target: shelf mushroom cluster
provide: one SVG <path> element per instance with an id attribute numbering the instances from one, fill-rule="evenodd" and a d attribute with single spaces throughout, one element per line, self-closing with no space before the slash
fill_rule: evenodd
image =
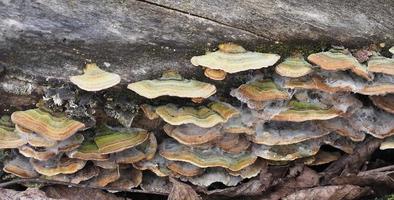
<path id="1" fill-rule="evenodd" d="M 194 102 L 207 98 L 207 103 L 172 103 L 158 105 L 140 104 L 146 120 L 160 120 L 155 134 L 139 128 L 112 127 L 105 125 L 100 125 L 92 130 L 95 134 L 90 137 L 84 136 L 85 124 L 42 109 L 35 109 L 14 112 L 10 117 L 3 116 L 0 121 L 0 148 L 17 149 L 16 155 L 4 165 L 4 171 L 23 178 L 42 176 L 47 179 L 127 190 L 139 186 L 144 179 L 152 179 L 151 175 L 146 177 L 144 171 L 150 171 L 158 177 L 171 176 L 198 186 L 206 187 L 217 181 L 227 186 L 235 186 L 243 180 L 257 176 L 266 165 L 282 165 L 291 162 L 299 162 L 309 165 L 321 165 L 334 161 L 344 154 L 351 154 L 356 145 L 368 136 L 384 139 L 380 149 L 394 149 L 394 60 L 374 52 L 366 63 L 361 63 L 345 49 L 334 49 L 309 55 L 306 60 L 301 54 L 287 58 L 275 66 L 274 73 L 258 75 L 228 93 L 245 105 L 237 106 L 210 97 L 217 92 L 214 84 L 184 78 L 175 71 L 164 72 L 161 78 L 130 83 L 127 88 L 148 99 L 166 96 L 190 99 Z M 264 53 L 251 52 L 236 44 L 227 43 L 219 45 L 219 50 L 191 58 L 191 64 L 203 67 L 205 76 L 217 81 L 225 79 L 226 75 L 249 70 L 256 70 L 272 66 L 280 59 L 280 55 Z M 95 65 L 88 65 L 84 75 L 70 77 L 71 81 L 82 89 L 89 91 L 97 91 L 111 87 L 120 82 L 120 76 L 101 70 Z M 372 102 L 360 101 L 359 95 L 366 95 Z"/>

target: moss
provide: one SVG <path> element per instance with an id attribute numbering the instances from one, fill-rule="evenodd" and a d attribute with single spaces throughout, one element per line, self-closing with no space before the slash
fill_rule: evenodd
<path id="1" fill-rule="evenodd" d="M 322 108 L 315 104 L 310 103 L 306 102 L 292 101 L 289 104 L 289 106 L 294 110 L 321 110 Z"/>

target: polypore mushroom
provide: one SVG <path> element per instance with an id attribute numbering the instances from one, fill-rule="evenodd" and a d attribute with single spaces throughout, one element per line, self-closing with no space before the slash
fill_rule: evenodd
<path id="1" fill-rule="evenodd" d="M 29 162 L 30 161 L 26 158 L 22 156 L 18 155 L 19 156 L 16 156 L 11 160 L 5 163 L 3 169 L 4 172 L 10 173 L 22 178 L 33 178 L 38 176 L 39 175 L 33 168 Z"/>
<path id="2" fill-rule="evenodd" d="M 394 59 L 388 58 L 382 56 L 374 55 L 376 56 L 372 56 L 368 61 L 368 71 L 376 73 L 382 73 L 390 75 L 394 75 Z"/>
<path id="3" fill-rule="evenodd" d="M 106 154 L 113 153 L 122 151 L 126 149 L 131 148 L 140 144 L 144 142 L 150 136 L 146 130 L 134 128 L 118 128 L 106 127 L 102 127 L 99 133 L 99 135 L 94 138 L 94 140 L 99 149 L 99 153 Z"/>
<path id="4" fill-rule="evenodd" d="M 394 94 L 387 94 L 389 95 L 381 96 L 371 96 L 369 97 L 372 101 L 374 105 L 382 109 L 387 112 L 394 114 Z"/>
<path id="5" fill-rule="evenodd" d="M 326 108 L 323 106 L 306 102 L 293 101 L 289 101 L 289 109 L 281 112 L 276 115 L 273 116 L 272 120 L 277 121 L 286 121 L 299 122 L 311 120 L 325 120 L 334 118 L 338 116 L 344 112 L 331 108 Z"/>
<path id="6" fill-rule="evenodd" d="M 12 121 L 16 124 L 20 125 L 27 129 L 31 130 L 38 134 L 42 135 L 44 137 L 54 140 L 64 140 L 73 135 L 81 129 L 85 127 L 83 123 L 64 117 L 57 117 L 50 114 L 40 109 L 32 109 L 24 111 L 18 111 L 14 112 L 11 116 Z"/>
<path id="7" fill-rule="evenodd" d="M 226 123 L 223 124 L 222 131 L 226 133 L 237 134 L 242 134 L 253 135 L 255 132 L 253 128 L 249 127 L 245 124 L 242 121 L 242 117 L 240 116 L 229 119 Z"/>
<path id="8" fill-rule="evenodd" d="M 187 177 L 183 177 L 180 179 L 186 180 L 197 186 L 207 187 L 216 182 L 222 183 L 223 184 L 227 186 L 234 186 L 236 185 L 243 180 L 242 177 L 238 176 L 233 176 L 228 173 L 225 169 L 216 167 L 214 168 L 207 168 L 204 173 L 198 176 Z"/>
<path id="9" fill-rule="evenodd" d="M 319 138 L 306 140 L 298 143 L 286 145 L 277 145 L 271 146 L 258 144 L 254 144 L 252 148 L 253 153 L 259 157 L 269 160 L 280 161 L 290 161 L 301 158 L 309 157 L 315 155 L 323 144 L 327 144 L 344 151 L 348 153 L 352 151 L 355 146 L 349 142 L 346 138 L 334 133 L 332 133 Z"/>
<path id="10" fill-rule="evenodd" d="M 214 126 L 220 123 L 224 123 L 231 117 L 239 113 L 238 111 L 232 107 L 230 105 L 218 102 L 215 102 L 211 104 L 210 103 L 209 108 L 202 106 L 197 108 L 191 107 L 181 107 L 179 108 L 173 104 L 169 104 L 162 106 L 156 107 L 156 112 L 163 120 L 172 125 L 178 125 L 191 123 L 204 128 L 209 128 Z"/>
<path id="11" fill-rule="evenodd" d="M 332 132 L 335 132 L 342 136 L 347 137 L 354 141 L 359 142 L 364 140 L 366 135 L 363 131 L 354 129 L 351 125 L 349 120 L 345 118 L 334 118 L 332 119 L 319 121 L 319 124 L 326 129 L 327 129 Z"/>
<path id="12" fill-rule="evenodd" d="M 348 87 L 331 87 L 325 83 L 324 79 L 321 77 L 317 75 L 313 75 L 310 77 L 305 77 L 294 79 L 290 79 L 286 81 L 285 82 L 283 87 L 285 88 L 292 89 L 298 89 L 317 90 L 322 91 L 328 93 L 333 93 L 347 91 L 352 91 L 352 88 Z"/>
<path id="13" fill-rule="evenodd" d="M 389 75 L 379 74 L 378 73 L 375 77 L 373 82 L 371 83 L 365 84 L 365 86 L 360 90 L 356 92 L 362 94 L 367 95 L 384 95 L 390 93 L 394 93 L 394 77 Z"/>
<path id="14" fill-rule="evenodd" d="M 153 106 L 146 104 L 142 104 L 140 107 L 144 114 L 146 118 L 150 119 L 148 120 L 153 120 L 159 118 L 159 115 L 156 114 L 155 109 Z"/>
<path id="15" fill-rule="evenodd" d="M 112 87 L 116 85 L 121 82 L 121 78 L 118 74 L 112 73 L 107 72 L 99 68 L 95 63 L 90 63 L 92 64 L 86 64 L 83 75 L 71 76 L 70 77 L 70 81 L 76 85 L 80 88 L 87 91 L 98 91 L 106 89 Z"/>
<path id="16" fill-rule="evenodd" d="M 72 159 L 64 156 L 59 159 L 57 157 L 47 161 L 40 161 L 32 159 L 31 158 L 30 162 L 35 170 L 39 173 L 43 175 L 49 176 L 53 176 L 59 174 L 72 174 L 78 171 L 84 167 L 86 163 L 87 162 L 82 160 L 76 159 Z"/>
<path id="17" fill-rule="evenodd" d="M 18 133 L 13 130 L 15 129 L 2 125 L 0 125 L 0 149 L 12 148 L 16 148 L 23 145 L 27 143 L 27 140 L 19 135 Z"/>
<path id="18" fill-rule="evenodd" d="M 49 139 L 37 134 L 32 131 L 28 130 L 24 128 L 19 125 L 15 125 L 15 132 L 16 132 L 21 136 L 26 139 L 28 144 L 34 147 L 51 147 L 56 145 L 57 143 L 57 141 L 55 140 Z"/>
<path id="19" fill-rule="evenodd" d="M 150 135 L 149 133 L 149 138 L 139 145 L 122 151 L 111 155 L 111 159 L 109 160 L 114 160 L 116 163 L 121 164 L 130 164 L 138 162 L 142 160 L 151 160 L 154 156 L 156 152 L 157 148 L 157 143 L 156 138 L 152 132 Z"/>
<path id="20" fill-rule="evenodd" d="M 350 117 L 348 119 L 352 127 L 357 130 L 363 131 L 377 138 L 384 138 L 389 136 L 394 135 L 394 115 L 383 111 L 376 110 L 371 107 L 364 107 L 359 109 Z"/>
<path id="21" fill-rule="evenodd" d="M 266 160 L 261 159 L 257 159 L 253 164 L 245 168 L 238 171 L 235 171 L 227 170 L 230 175 L 235 176 L 239 176 L 245 179 L 246 178 L 251 178 L 256 176 L 263 170 L 268 168 L 268 164 Z"/>
<path id="22" fill-rule="evenodd" d="M 134 163 L 133 162 L 133 167 L 140 170 L 149 170 L 156 174 L 156 175 L 161 177 L 168 176 L 173 173 L 167 168 L 167 164 L 165 163 L 168 161 L 161 156 L 162 155 L 156 154 L 153 159 L 149 160 L 144 160 Z"/>
<path id="23" fill-rule="evenodd" d="M 109 156 L 108 154 L 104 154 L 99 152 L 99 148 L 97 146 L 93 141 L 89 141 L 84 143 L 77 149 L 73 151 L 67 153 L 68 157 L 73 158 L 84 160 L 94 160 L 101 161 L 106 160 L 110 157 Z"/>
<path id="24" fill-rule="evenodd" d="M 204 169 L 198 167 L 192 164 L 184 162 L 174 161 L 167 161 L 166 164 L 167 168 L 169 169 L 176 174 L 180 174 L 178 175 L 189 177 L 201 175 L 203 172 L 204 174 Z"/>
<path id="25" fill-rule="evenodd" d="M 238 154 L 247 151 L 247 150 L 251 144 L 249 140 L 246 139 L 243 135 L 237 134 L 223 134 L 225 135 L 221 138 L 218 138 L 215 143 L 220 148 L 225 152 L 234 154 Z"/>
<path id="26" fill-rule="evenodd" d="M 301 142 L 307 140 L 322 137 L 332 132 L 323 128 L 313 121 L 309 121 L 307 122 L 296 123 L 294 122 L 277 122 L 261 123 L 257 124 L 256 129 L 256 134 L 252 136 L 252 141 L 257 144 L 262 144 L 270 146 L 277 145 L 287 145 Z"/>
<path id="27" fill-rule="evenodd" d="M 194 145 L 203 144 L 214 140 L 222 136 L 221 129 L 221 125 L 216 125 L 210 128 L 202 128 L 193 124 L 185 124 L 178 126 L 174 126 L 167 124 L 163 127 L 163 128 L 167 135 L 175 139 L 179 142 L 186 145 Z"/>
<path id="28" fill-rule="evenodd" d="M 120 176 L 120 178 L 114 182 L 108 184 L 107 187 L 116 189 L 129 190 L 133 188 L 137 187 L 141 184 L 143 176 L 141 171 L 133 168 L 124 168 L 126 169 L 121 169 L 119 170 Z"/>
<path id="29" fill-rule="evenodd" d="M 304 76 L 312 72 L 312 65 L 307 62 L 302 56 L 293 56 L 295 57 L 290 57 L 285 59 L 285 61 L 276 66 L 275 70 L 279 75 L 292 78 L 295 78 Z"/>
<path id="30" fill-rule="evenodd" d="M 207 98 L 212 95 L 216 92 L 216 88 L 214 85 L 194 80 L 183 79 L 178 73 L 173 71 L 169 71 L 164 73 L 160 79 L 152 80 L 145 80 L 129 84 L 127 88 L 137 93 L 142 96 L 151 99 L 161 96 L 172 96 L 192 98 Z"/>
<path id="31" fill-rule="evenodd" d="M 383 142 L 380 145 L 380 149 L 383 150 L 390 149 L 394 149 L 394 136 L 390 136 L 390 137 L 385 138 Z"/>
<path id="32" fill-rule="evenodd" d="M 80 182 L 89 180 L 99 175 L 100 171 L 100 168 L 96 166 L 85 166 L 84 168 L 77 172 L 73 174 L 60 174 L 53 176 L 46 176 L 45 179 L 58 181 L 76 184 L 79 184 Z"/>
<path id="33" fill-rule="evenodd" d="M 274 64 L 279 60 L 280 56 L 276 54 L 271 54 L 247 51 L 242 47 L 238 45 L 231 43 L 219 44 L 219 50 L 205 55 L 199 56 L 195 56 L 191 58 L 191 63 L 196 66 L 202 66 L 211 69 L 217 70 L 221 70 L 228 73 L 235 73 L 252 69 L 257 69 L 264 68 L 270 66 Z"/>
<path id="34" fill-rule="evenodd" d="M 57 152 L 45 149 L 46 148 L 36 148 L 32 147 L 29 145 L 25 145 L 18 148 L 19 152 L 20 153 L 26 157 L 31 158 L 33 158 L 37 160 L 44 161 L 48 160 L 56 156 Z"/>
<path id="35" fill-rule="evenodd" d="M 116 181 L 120 178 L 120 175 L 119 168 L 114 168 L 116 169 L 100 169 L 100 171 L 99 175 L 88 181 L 88 185 L 98 187 L 104 187 L 111 183 L 115 182 Z"/>
<path id="36" fill-rule="evenodd" d="M 314 157 L 313 155 L 313 159 L 308 160 L 305 162 L 303 162 L 307 165 L 313 166 L 326 164 L 334 161 L 339 159 L 341 156 L 342 155 L 338 152 L 331 152 L 320 150 Z"/>
<path id="37" fill-rule="evenodd" d="M 227 73 L 225 71 L 217 69 L 213 69 L 207 68 L 204 70 L 204 75 L 209 78 L 213 80 L 224 80 L 226 77 Z"/>
<path id="38" fill-rule="evenodd" d="M 107 160 L 99 161 L 93 160 L 94 165 L 99 167 L 103 169 L 115 169 L 119 168 L 119 164 L 118 163 L 117 164 L 115 159 L 111 159 Z"/>
<path id="39" fill-rule="evenodd" d="M 244 152 L 237 154 L 230 154 L 223 151 L 216 147 L 212 148 L 208 150 L 204 150 L 193 148 L 180 144 L 175 141 L 170 139 L 167 139 L 162 142 L 160 150 L 160 155 L 169 160 L 178 161 L 182 161 L 190 163 L 202 168 L 213 167 L 220 167 L 227 168 L 234 171 L 237 171 L 246 167 L 254 163 L 257 157 L 248 152 Z"/>
<path id="40" fill-rule="evenodd" d="M 368 72 L 367 68 L 358 62 L 356 58 L 355 58 L 350 54 L 346 54 L 342 52 L 338 51 L 331 50 L 331 51 L 316 53 L 312 54 L 308 56 L 308 60 L 313 63 L 317 65 L 321 68 L 325 70 L 332 71 L 337 71 L 350 70 L 356 74 L 368 80 L 371 80 L 371 76 Z"/>
<path id="41" fill-rule="evenodd" d="M 253 80 L 241 85 L 237 89 L 233 89 L 230 94 L 235 97 L 242 102 L 247 103 L 249 108 L 255 109 L 262 108 L 264 104 L 263 102 L 277 100 L 286 100 L 290 98 L 289 93 L 279 88 L 279 86 L 273 81 L 269 79 L 262 80 L 256 79 L 258 80 Z"/>

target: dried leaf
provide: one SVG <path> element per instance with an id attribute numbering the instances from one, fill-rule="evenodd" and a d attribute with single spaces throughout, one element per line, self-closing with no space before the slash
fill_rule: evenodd
<path id="1" fill-rule="evenodd" d="M 323 173 L 324 177 L 324 182 L 327 182 L 332 178 L 342 173 L 348 173 L 350 172 L 357 173 L 362 165 L 364 164 L 376 149 L 378 149 L 382 141 L 378 139 L 374 138 L 367 138 L 364 142 L 359 144 L 356 149 L 355 149 L 353 154 L 351 154 L 343 156 L 338 160 L 334 162 L 327 168 L 325 170 Z"/>
<path id="2" fill-rule="evenodd" d="M 0 200 L 29 200 L 33 199 L 48 200 L 54 200 L 54 198 L 47 197 L 47 195 L 42 191 L 36 188 L 29 188 L 24 191 L 19 191 L 8 189 L 4 189 L 0 188 Z M 64 199 L 64 196 L 60 197 L 56 199 Z"/>
<path id="3" fill-rule="evenodd" d="M 109 193 L 107 193 L 99 189 L 80 188 L 74 187 L 70 187 L 57 185 L 55 186 L 51 186 L 43 188 L 47 196 L 56 199 L 62 198 L 67 199 L 84 199 L 105 200 L 124 200 L 124 198 L 117 197 L 116 195 Z"/>
<path id="4" fill-rule="evenodd" d="M 192 187 L 184 183 L 178 181 L 173 178 L 170 178 L 170 182 L 173 184 L 172 188 L 168 197 L 168 200 L 201 200 L 202 198 L 194 191 Z"/>
<path id="5" fill-rule="evenodd" d="M 318 185 L 320 176 L 313 170 L 307 167 L 300 165 L 297 166 L 292 168 L 291 167 L 288 176 L 290 178 L 282 180 L 277 186 L 276 184 L 275 190 L 274 192 L 270 192 L 264 195 L 262 199 L 277 200 L 278 200 L 284 197 L 301 189 L 313 187 Z"/>
<path id="6" fill-rule="evenodd" d="M 342 185 L 340 186 L 323 186 L 307 189 L 300 190 L 293 193 L 283 198 L 283 200 L 296 200 L 300 199 L 327 200 L 347 200 L 358 199 L 361 197 L 371 194 L 371 190 L 370 189 L 352 185 Z"/>
<path id="7" fill-rule="evenodd" d="M 360 186 L 370 186 L 374 191 L 378 193 L 381 192 L 383 193 L 392 191 L 394 188 L 394 165 L 390 165 L 392 166 L 388 166 L 375 169 L 361 172 L 356 175 L 352 175 L 342 176 L 336 177 L 330 180 L 330 184 L 331 183 L 339 185 L 343 185 L 350 184 Z"/>

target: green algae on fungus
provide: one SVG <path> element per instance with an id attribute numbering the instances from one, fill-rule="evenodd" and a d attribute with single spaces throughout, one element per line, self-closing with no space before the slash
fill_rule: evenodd
<path id="1" fill-rule="evenodd" d="M 77 149 L 73 151 L 67 153 L 68 157 L 73 158 L 75 158 L 83 160 L 97 160 L 99 161 L 106 160 L 110 157 L 109 156 L 108 154 L 104 154 L 100 152 L 98 147 L 93 141 L 89 141 L 84 143 Z"/>
<path id="2" fill-rule="evenodd" d="M 122 151 L 126 149 L 131 148 L 138 145 L 142 143 L 148 139 L 149 135 L 147 131 L 143 129 L 133 128 L 118 128 L 104 127 L 100 127 L 99 131 L 99 135 L 94 138 L 94 140 L 99 149 L 99 153 L 106 154 L 113 153 Z"/>
<path id="3" fill-rule="evenodd" d="M 65 117 L 59 117 L 51 115 L 51 114 L 40 109 L 32 109 L 24 111 L 18 111 L 14 112 L 11 116 L 12 121 L 16 124 L 23 126 L 23 127 L 43 136 L 53 140 L 63 140 L 75 134 L 75 133 L 86 126 L 82 123 Z"/>
<path id="4" fill-rule="evenodd" d="M 342 111 L 331 108 L 328 109 L 318 105 L 306 102 L 290 101 L 289 104 L 289 109 L 283 111 L 278 114 L 273 116 L 272 120 L 277 121 L 288 121 L 299 122 L 313 120 L 324 120 L 331 119 L 337 117 L 343 113 Z"/>

